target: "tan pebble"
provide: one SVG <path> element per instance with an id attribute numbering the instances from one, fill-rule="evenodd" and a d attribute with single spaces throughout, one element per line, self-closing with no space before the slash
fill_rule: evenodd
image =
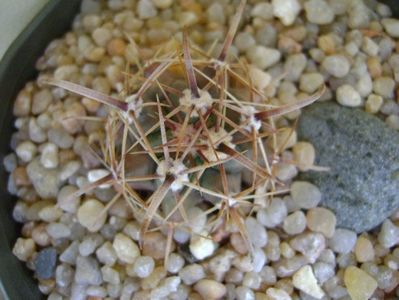
<path id="1" fill-rule="evenodd" d="M 327 55 L 332 54 L 334 54 L 336 51 L 335 41 L 333 37 L 332 36 L 327 34 L 328 35 L 323 35 L 318 38 L 318 47 L 324 51 Z"/>
<path id="2" fill-rule="evenodd" d="M 91 232 L 95 232 L 101 229 L 101 228 L 105 223 L 107 217 L 107 213 L 103 213 L 104 207 L 105 208 L 103 204 L 99 201 L 95 199 L 89 199 L 84 202 L 79 208 L 77 212 L 77 217 L 80 224 L 85 227 Z"/>
<path id="3" fill-rule="evenodd" d="M 362 263 L 365 262 L 369 261 L 373 261 L 375 256 L 375 253 L 373 245 L 369 239 L 363 236 L 360 236 L 357 241 L 355 247 L 355 253 L 357 261 Z"/>
<path id="4" fill-rule="evenodd" d="M 34 240 L 29 238 L 27 239 L 22 238 L 18 238 L 14 246 L 12 251 L 14 255 L 18 257 L 18 259 L 22 261 L 26 261 L 33 255 L 36 250 L 36 248 Z"/>
<path id="5" fill-rule="evenodd" d="M 248 251 L 248 249 L 243 238 L 242 237 L 240 233 L 234 233 L 230 235 L 230 242 L 232 246 L 236 252 L 243 255 L 247 253 Z"/>
<path id="6" fill-rule="evenodd" d="M 85 54 L 85 57 L 90 61 L 94 62 L 98 62 L 102 60 L 106 52 L 104 48 L 100 47 L 95 47 L 89 51 Z"/>
<path id="7" fill-rule="evenodd" d="M 325 208 L 320 207 L 316 207 L 309 210 L 307 214 L 307 225 L 310 230 L 317 232 L 322 233 L 325 237 L 330 238 L 334 235 L 336 223 L 336 218 L 334 214 L 329 210 Z"/>
<path id="8" fill-rule="evenodd" d="M 151 274 L 147 277 L 141 280 L 141 288 L 145 290 L 152 289 L 153 289 L 158 286 L 159 282 L 164 278 L 166 277 L 167 273 L 163 267 L 156 267 Z"/>
<path id="9" fill-rule="evenodd" d="M 126 46 L 126 42 L 119 38 L 115 38 L 108 42 L 107 47 L 107 52 L 112 56 L 123 56 L 125 52 Z"/>
<path id="10" fill-rule="evenodd" d="M 101 103 L 98 102 L 94 100 L 87 98 L 84 97 L 82 100 L 82 103 L 88 112 L 95 113 L 99 108 L 101 104 Z"/>
<path id="11" fill-rule="evenodd" d="M 374 79 L 382 76 L 382 67 L 380 61 L 378 57 L 369 57 L 367 61 L 368 69 L 371 76 Z"/>
<path id="12" fill-rule="evenodd" d="M 195 284 L 194 289 L 196 291 L 204 298 L 202 299 L 209 299 L 209 300 L 222 298 L 226 293 L 226 288 L 223 284 L 213 280 L 206 279 L 202 279 L 197 283 Z"/>
<path id="13" fill-rule="evenodd" d="M 13 114 L 17 117 L 27 116 L 30 113 L 31 109 L 31 101 L 32 103 L 31 95 L 32 94 L 25 90 L 21 90 L 18 94 L 14 103 Z"/>
<path id="14" fill-rule="evenodd" d="M 163 234 L 159 232 L 149 232 L 144 235 L 143 240 L 143 255 L 153 257 L 151 258 L 158 259 L 163 259 L 165 256 L 165 252 L 167 240 Z M 174 249 L 174 244 L 172 241 L 172 246 L 171 251 L 175 250 Z"/>
<path id="15" fill-rule="evenodd" d="M 293 285 L 298 289 L 304 292 L 317 299 L 322 299 L 325 294 L 318 284 L 313 272 L 311 266 L 307 265 L 297 271 L 293 276 Z"/>
<path id="16" fill-rule="evenodd" d="M 294 145 L 293 150 L 294 159 L 297 164 L 298 164 L 298 168 L 302 171 L 306 171 L 309 170 L 309 167 L 313 166 L 315 159 L 315 150 L 312 144 L 307 142 L 299 142 Z"/>
<path id="17" fill-rule="evenodd" d="M 284 36 L 280 36 L 278 42 L 278 49 L 285 53 L 290 54 L 300 53 L 302 50 L 302 45 L 293 39 L 289 37 Z"/>
<path id="18" fill-rule="evenodd" d="M 294 146 L 297 142 L 297 135 L 296 131 L 290 128 L 284 128 L 277 131 L 276 136 L 276 145 L 274 145 L 274 139 L 269 137 L 268 142 L 268 146 L 272 148 L 274 148 L 274 146 L 276 146 L 276 150 L 280 150 L 279 151 L 288 149 Z"/>
<path id="19" fill-rule="evenodd" d="M 376 280 L 364 271 L 354 266 L 350 266 L 345 270 L 344 277 L 344 282 L 347 288 L 349 294 L 352 300 L 365 300 L 370 299 L 377 287 L 377 283 Z"/>
<path id="20" fill-rule="evenodd" d="M 38 246 L 44 247 L 50 245 L 51 239 L 47 232 L 45 223 L 41 223 L 32 229 L 32 238 Z"/>
<path id="21" fill-rule="evenodd" d="M 14 181 L 17 186 L 27 186 L 31 185 L 31 183 L 27 174 L 26 168 L 24 167 L 17 167 L 13 172 L 12 174 Z"/>
<path id="22" fill-rule="evenodd" d="M 369 113 L 373 114 L 377 113 L 380 109 L 383 103 L 383 98 L 379 95 L 374 94 L 370 94 L 367 99 L 365 105 L 365 110 Z"/>

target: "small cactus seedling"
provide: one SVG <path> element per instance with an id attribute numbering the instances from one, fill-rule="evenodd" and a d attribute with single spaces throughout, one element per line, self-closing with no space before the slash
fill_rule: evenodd
<path id="1" fill-rule="evenodd" d="M 289 105 L 275 106 L 264 94 L 264 89 L 273 82 L 266 72 L 237 58 L 230 58 L 228 54 L 245 6 L 246 1 L 242 1 L 233 19 L 220 53 L 215 58 L 190 44 L 187 34 L 183 31 L 181 46 L 171 53 L 161 55 L 144 65 L 141 74 L 131 78 L 144 78 L 137 91 L 122 98 L 112 97 L 71 82 L 47 78 L 43 82 L 100 102 L 110 109 L 104 125 L 104 137 L 93 143 L 93 150 L 108 171 L 77 192 L 81 195 L 95 188 L 112 186 L 117 195 L 107 205 L 106 210 L 118 199 L 122 197 L 128 201 L 141 225 L 141 241 L 148 231 L 159 229 L 167 231 L 168 240 L 167 253 L 171 248 L 175 228 L 218 241 L 228 236 L 231 229 L 239 231 L 250 250 L 252 246 L 246 234 L 245 220 L 265 199 L 286 191 L 284 184 L 276 178 L 274 169 L 286 141 L 277 141 L 277 136 L 282 129 L 275 126 L 275 119 L 315 102 L 324 93 L 324 88 L 304 100 Z M 200 207 L 208 221 L 201 230 L 193 230 L 186 208 L 195 206 Z M 245 172 L 249 180 L 236 182 L 231 178 Z M 126 91 L 130 90 L 131 86 L 126 86 Z"/>

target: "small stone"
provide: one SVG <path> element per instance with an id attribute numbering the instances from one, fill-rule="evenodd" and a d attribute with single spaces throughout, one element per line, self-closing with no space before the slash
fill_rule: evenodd
<path id="1" fill-rule="evenodd" d="M 82 241 L 79 246 L 79 252 L 81 256 L 88 256 L 94 253 L 98 246 L 100 246 L 104 241 L 103 237 L 99 234 L 88 234 Z"/>
<path id="2" fill-rule="evenodd" d="M 394 224 L 388 219 L 386 220 L 385 220 L 381 227 L 381 231 L 378 235 L 378 240 L 381 245 L 385 248 L 390 248 L 399 243 L 399 227 Z"/>
<path id="3" fill-rule="evenodd" d="M 41 113 L 45 111 L 52 101 L 53 99 L 51 92 L 47 89 L 43 89 L 38 92 L 34 94 L 32 104 L 32 113 L 36 115 Z"/>
<path id="4" fill-rule="evenodd" d="M 399 38 L 399 21 L 396 19 L 391 18 L 381 19 L 381 24 L 383 25 L 385 30 L 391 37 L 395 38 Z"/>
<path id="5" fill-rule="evenodd" d="M 274 0 L 272 1 L 273 9 L 273 13 L 275 17 L 279 18 L 282 23 L 286 26 L 289 26 L 293 24 L 296 18 L 301 10 L 301 5 L 298 0 Z"/>
<path id="6" fill-rule="evenodd" d="M 299 252 L 306 257 L 307 257 L 310 263 L 314 263 L 318 258 L 324 249 L 325 249 L 326 245 L 325 239 L 323 235 L 318 233 L 304 233 L 297 236 L 293 239 L 289 243 L 292 248 Z"/>
<path id="7" fill-rule="evenodd" d="M 155 259 L 163 259 L 165 256 L 165 251 L 167 242 L 165 237 L 162 233 L 158 232 L 150 232 L 145 234 L 143 238 L 143 254 L 147 256 L 149 256 Z M 174 245 L 172 242 L 172 246 L 171 251 L 175 250 L 174 249 Z"/>
<path id="8" fill-rule="evenodd" d="M 157 10 L 154 6 L 152 1 L 150 0 L 139 0 L 137 6 L 137 12 L 140 19 L 147 19 L 155 17 L 157 14 Z"/>
<path id="9" fill-rule="evenodd" d="M 371 261 L 373 261 L 375 257 L 375 253 L 373 245 L 369 239 L 363 236 L 361 236 L 357 239 L 355 247 L 355 253 L 357 261 L 361 263 Z"/>
<path id="10" fill-rule="evenodd" d="M 35 144 L 30 141 L 24 141 L 18 145 L 15 151 L 18 157 L 24 162 L 29 162 L 35 157 L 37 150 L 37 148 Z"/>
<path id="11" fill-rule="evenodd" d="M 77 212 L 77 217 L 80 224 L 85 227 L 91 232 L 96 232 L 100 230 L 106 222 L 107 216 L 104 212 L 105 206 L 99 201 L 95 199 L 89 199 L 84 202 L 79 208 Z"/>
<path id="12" fill-rule="evenodd" d="M 22 238 L 18 238 L 14 246 L 12 251 L 13 253 L 19 260 L 24 261 L 28 261 L 29 258 L 34 254 L 36 249 L 35 243 L 32 238 L 31 240 L 30 238 L 26 239 Z"/>
<path id="13" fill-rule="evenodd" d="M 70 213 L 75 213 L 77 210 L 79 206 L 80 201 L 80 197 L 78 197 L 74 195 L 78 190 L 75 186 L 69 185 L 65 185 L 67 186 L 62 187 L 57 196 L 57 205 L 63 210 Z"/>
<path id="14" fill-rule="evenodd" d="M 49 222 L 54 222 L 59 219 L 62 215 L 62 210 L 56 206 L 54 205 L 50 205 L 45 207 L 40 210 L 38 215 L 40 219 L 46 222 L 51 223 Z"/>
<path id="15" fill-rule="evenodd" d="M 53 278 L 54 276 L 55 269 L 57 260 L 57 253 L 55 248 L 45 248 L 41 250 L 40 251 L 34 261 L 35 271 L 35 275 L 39 280 L 43 280 Z"/>
<path id="16" fill-rule="evenodd" d="M 324 80 L 323 76 L 319 73 L 313 72 L 314 73 L 309 73 L 303 74 L 300 78 L 300 89 L 305 92 L 310 94 L 314 93 L 324 84 Z"/>
<path id="17" fill-rule="evenodd" d="M 37 119 L 32 117 L 29 121 L 29 137 L 33 142 L 38 143 L 42 143 L 46 141 L 47 137 L 45 130 L 38 125 Z"/>
<path id="18" fill-rule="evenodd" d="M 216 244 L 211 238 L 207 238 L 208 234 L 206 231 L 202 231 L 200 234 L 196 234 L 191 237 L 189 248 L 191 253 L 192 253 L 195 258 L 201 260 L 212 255 L 216 249 Z"/>
<path id="19" fill-rule="evenodd" d="M 308 182 L 302 181 L 294 181 L 291 186 L 291 195 L 294 202 L 299 208 L 309 209 L 317 206 L 321 199 L 321 194 L 318 188 L 314 185 Z"/>
<path id="20" fill-rule="evenodd" d="M 255 3 L 251 11 L 251 16 L 254 17 L 260 18 L 264 20 L 272 20 L 273 18 L 273 9 L 272 4 L 264 2 Z"/>
<path id="21" fill-rule="evenodd" d="M 140 254 L 140 251 L 138 247 L 135 243 L 135 242 L 125 235 L 121 233 L 117 233 L 115 237 L 113 242 L 113 246 L 119 259 L 123 262 L 125 263 L 132 264 Z"/>
<path id="22" fill-rule="evenodd" d="M 379 111 L 383 103 L 383 98 L 379 95 L 374 94 L 370 94 L 365 104 L 365 109 L 368 113 L 375 114 Z"/>
<path id="23" fill-rule="evenodd" d="M 302 267 L 308 264 L 308 259 L 305 257 L 301 255 L 295 255 L 294 257 L 290 258 L 286 258 L 280 259 L 275 263 L 273 265 L 273 269 L 274 267 L 277 276 L 282 278 L 286 277 L 290 277 L 298 270 Z"/>
<path id="24" fill-rule="evenodd" d="M 283 228 L 286 233 L 290 235 L 293 235 L 298 234 L 304 231 L 306 227 L 306 218 L 305 214 L 301 211 L 297 211 L 287 216 L 283 223 Z"/>
<path id="25" fill-rule="evenodd" d="M 56 198 L 59 189 L 60 183 L 57 169 L 48 169 L 44 168 L 37 158 L 30 162 L 27 167 L 27 173 L 36 191 L 42 199 Z"/>
<path id="26" fill-rule="evenodd" d="M 323 298 L 325 294 L 318 284 L 316 279 L 313 273 L 312 269 L 308 264 L 297 271 L 293 276 L 293 284 L 296 288 L 317 299 L 319 299 Z"/>
<path id="27" fill-rule="evenodd" d="M 115 269 L 109 266 L 103 266 L 101 269 L 101 271 L 102 277 L 104 281 L 114 285 L 117 285 L 121 283 L 120 275 L 118 271 Z"/>
<path id="28" fill-rule="evenodd" d="M 118 56 L 123 56 L 125 52 L 126 44 L 123 39 L 118 38 L 117 38 L 110 40 L 107 44 L 107 51 L 109 55 L 113 56 L 120 55 Z"/>
<path id="29" fill-rule="evenodd" d="M 96 250 L 96 254 L 97 258 L 102 264 L 110 266 L 113 266 L 117 260 L 117 255 L 115 249 L 114 249 L 112 244 L 108 241 L 106 241 L 103 245 Z"/>
<path id="30" fill-rule="evenodd" d="M 318 186 L 323 196 L 322 205 L 334 211 L 337 219 L 337 226 L 359 232 L 365 232 L 379 225 L 397 209 L 399 204 L 397 194 L 399 187 L 399 182 L 394 180 L 397 169 L 397 164 L 399 137 L 398 132 L 390 128 L 376 117 L 361 110 L 347 108 L 331 103 L 318 103 L 303 111 L 298 126 L 299 137 L 313 144 L 318 154 L 316 160 L 316 165 L 329 167 L 329 172 L 317 172 L 311 171 L 301 174 L 301 180 L 307 180 Z M 394 158 L 387 162 L 386 157 Z"/>
<path id="31" fill-rule="evenodd" d="M 179 271 L 179 276 L 186 285 L 191 285 L 204 278 L 206 277 L 205 272 L 203 266 L 202 266 L 198 264 L 192 264 L 186 266 Z"/>
<path id="32" fill-rule="evenodd" d="M 242 284 L 244 284 L 242 285 L 251 289 L 256 290 L 260 288 L 261 282 L 262 281 L 261 276 L 256 272 L 253 271 L 245 273 Z"/>
<path id="33" fill-rule="evenodd" d="M 271 81 L 271 75 L 253 66 L 250 66 L 249 69 L 248 73 L 250 80 L 251 78 L 252 83 L 257 89 L 262 90 L 266 88 L 270 83 Z"/>
<path id="34" fill-rule="evenodd" d="M 166 9 L 170 7 L 173 3 L 173 0 L 152 0 L 152 1 L 156 7 L 162 9 Z"/>
<path id="35" fill-rule="evenodd" d="M 317 280 L 320 284 L 322 284 L 331 278 L 335 275 L 335 269 L 333 265 L 320 261 L 319 261 L 314 264 L 313 263 L 313 268 L 315 276 Z"/>
<path id="36" fill-rule="evenodd" d="M 356 300 L 363 300 L 368 299 L 372 296 L 378 285 L 377 284 L 376 280 L 364 271 L 354 266 L 350 266 L 345 270 L 344 277 L 344 282 L 346 286 L 351 299 Z"/>
<path id="37" fill-rule="evenodd" d="M 139 256 L 135 261 L 133 267 L 133 269 L 136 275 L 140 278 L 145 278 L 149 276 L 152 272 L 154 269 L 155 263 L 153 258 L 148 256 Z"/>
<path id="38" fill-rule="evenodd" d="M 223 5 L 217 2 L 213 2 L 208 8 L 206 12 L 208 21 L 210 23 L 217 23 L 224 24 L 226 20 L 224 12 L 224 8 Z"/>
<path id="39" fill-rule="evenodd" d="M 325 58 L 322 63 L 322 67 L 331 75 L 336 77 L 339 78 L 345 77 L 349 72 L 350 68 L 350 64 L 346 57 L 342 55 L 330 55 Z"/>
<path id="40" fill-rule="evenodd" d="M 265 291 L 268 298 L 265 299 L 272 300 L 289 300 L 293 299 L 291 297 L 285 290 L 276 288 L 269 288 Z"/>
<path id="41" fill-rule="evenodd" d="M 351 3 L 351 4 L 348 8 L 348 16 L 349 14 L 348 22 L 349 28 L 353 29 L 360 28 L 367 28 L 369 24 L 370 20 L 370 8 L 362 1 L 355 1 Z"/>
<path id="42" fill-rule="evenodd" d="M 79 253 L 79 243 L 78 241 L 74 241 L 63 251 L 59 257 L 60 261 L 71 265 L 75 265 L 76 259 Z"/>
<path id="43" fill-rule="evenodd" d="M 277 63 L 280 59 L 281 58 L 281 54 L 278 50 L 258 45 L 252 47 L 248 49 L 247 54 L 248 58 L 252 64 L 256 66 L 262 70 L 266 69 L 272 66 Z"/>
<path id="44" fill-rule="evenodd" d="M 17 117 L 28 116 L 31 110 L 31 94 L 24 89 L 18 93 L 18 94 L 15 101 L 13 109 L 13 114 Z"/>
<path id="45" fill-rule="evenodd" d="M 90 183 L 93 183 L 109 175 L 110 173 L 108 170 L 104 169 L 92 169 L 94 170 L 90 170 L 87 174 L 87 178 Z M 110 185 L 108 184 L 102 184 L 98 186 L 100 187 L 98 188 L 105 189 L 110 187 Z"/>
<path id="46" fill-rule="evenodd" d="M 171 253 L 169 256 L 167 265 L 166 266 L 167 271 L 170 273 L 175 274 L 179 272 L 183 266 L 184 266 L 185 262 L 183 257 L 176 253 Z"/>
<path id="47" fill-rule="evenodd" d="M 379 47 L 377 43 L 372 40 L 372 39 L 368 37 L 364 37 L 363 40 L 362 48 L 361 49 L 368 55 L 373 57 L 377 56 L 379 51 Z"/>
<path id="48" fill-rule="evenodd" d="M 392 98 L 394 95 L 395 82 L 392 78 L 388 77 L 379 77 L 374 80 L 373 85 L 373 91 L 384 98 Z"/>
<path id="49" fill-rule="evenodd" d="M 79 284 L 86 285 L 100 285 L 103 281 L 101 272 L 98 263 L 94 258 L 90 257 L 86 257 L 78 256 L 76 260 L 75 282 Z"/>
<path id="50" fill-rule="evenodd" d="M 196 291 L 205 299 L 219 299 L 223 297 L 226 293 L 226 287 L 221 283 L 217 282 L 213 280 L 206 279 L 202 279 L 197 283 L 195 284 L 194 289 Z"/>
<path id="51" fill-rule="evenodd" d="M 98 27 L 100 28 L 96 28 L 92 33 L 92 37 L 95 42 L 98 46 L 105 47 L 112 37 L 112 33 L 110 29 L 103 27 Z"/>
<path id="52" fill-rule="evenodd" d="M 394 114 L 390 114 L 385 120 L 385 123 L 391 128 L 395 130 L 399 130 L 399 116 Z"/>
<path id="53" fill-rule="evenodd" d="M 235 289 L 235 293 L 237 297 L 237 300 L 255 300 L 255 294 L 250 288 L 243 286 L 239 286 Z"/>
<path id="54" fill-rule="evenodd" d="M 307 213 L 307 225 L 309 229 L 313 231 L 322 233 L 325 237 L 330 238 L 334 235 L 336 222 L 336 218 L 334 214 L 329 210 L 325 208 L 319 207 L 310 209 Z"/>
<path id="55" fill-rule="evenodd" d="M 356 233 L 352 231 L 351 230 L 338 228 L 337 230 L 336 228 L 334 235 L 330 238 L 329 242 L 329 246 L 334 252 L 342 254 L 346 254 L 350 252 L 351 252 L 355 245 L 357 237 Z"/>
<path id="56" fill-rule="evenodd" d="M 323 0 L 309 0 L 304 3 L 304 9 L 306 13 L 306 17 L 309 22 L 320 25 L 324 25 L 333 22 L 334 18 L 334 12 L 333 10 L 327 2 Z"/>
<path id="57" fill-rule="evenodd" d="M 254 37 L 248 32 L 247 32 L 243 31 L 245 32 L 238 32 L 236 36 L 235 37 L 234 44 L 239 51 L 244 52 L 256 44 L 256 41 Z"/>
<path id="58" fill-rule="evenodd" d="M 47 133 L 49 141 L 57 145 L 59 148 L 64 149 L 68 149 L 72 147 L 74 142 L 74 139 L 65 129 L 61 128 L 51 128 Z"/>
<path id="59" fill-rule="evenodd" d="M 259 209 L 257 213 L 257 220 L 264 226 L 268 228 L 273 228 L 281 224 L 287 216 L 287 208 L 283 200 L 279 198 L 273 198 L 267 207 L 263 209 Z"/>
<path id="60" fill-rule="evenodd" d="M 71 233 L 71 229 L 66 225 L 62 223 L 49 223 L 46 228 L 47 232 L 53 239 L 57 239 L 66 238 L 70 237 Z"/>
<path id="61" fill-rule="evenodd" d="M 56 267 L 55 274 L 56 282 L 57 286 L 62 287 L 68 287 L 71 283 L 73 279 L 74 275 L 74 269 L 68 264 L 66 264 L 62 263 Z"/>
<path id="62" fill-rule="evenodd" d="M 245 220 L 246 231 L 248 235 L 249 242 L 255 247 L 262 248 L 267 244 L 267 233 L 265 229 L 255 218 L 249 217 Z"/>
<path id="63" fill-rule="evenodd" d="M 315 150 L 313 145 L 307 142 L 298 142 L 298 143 L 294 145 L 293 149 L 292 149 L 295 161 L 298 165 L 299 170 L 303 171 L 307 171 L 308 169 L 314 165 L 315 157 L 316 157 Z"/>
<path id="64" fill-rule="evenodd" d="M 306 66 L 307 60 L 306 56 L 302 53 L 297 53 L 299 54 L 294 54 L 290 55 L 287 57 L 285 62 L 284 69 L 287 74 L 286 76 L 287 80 L 296 81 L 298 81 L 300 77 Z"/>
<path id="65" fill-rule="evenodd" d="M 362 101 L 361 97 L 358 91 L 355 90 L 352 86 L 348 84 L 344 84 L 337 89 L 336 94 L 337 102 L 342 105 L 345 106 L 352 107 L 356 107 L 361 105 Z"/>
<path id="66" fill-rule="evenodd" d="M 58 148 L 55 144 L 51 143 L 47 143 L 43 145 L 40 161 L 43 166 L 44 167 L 48 169 L 52 169 L 57 167 L 59 162 L 58 157 Z"/>

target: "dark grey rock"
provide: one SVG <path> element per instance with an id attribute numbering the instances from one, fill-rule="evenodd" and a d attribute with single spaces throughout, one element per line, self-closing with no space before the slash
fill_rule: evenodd
<path id="1" fill-rule="evenodd" d="M 316 165 L 330 167 L 329 172 L 318 172 L 312 171 L 301 174 L 302 179 L 310 181 L 319 187 L 323 195 L 321 205 L 330 208 L 335 212 L 337 219 L 337 226 L 347 228 L 359 232 L 370 230 L 378 225 L 399 207 L 399 132 L 387 127 L 380 119 L 359 109 L 346 108 L 332 103 L 322 103 L 313 105 L 304 111 L 300 119 L 298 129 L 299 139 L 311 142 L 316 148 Z"/>
<path id="2" fill-rule="evenodd" d="M 40 251 L 36 257 L 34 262 L 35 270 L 35 274 L 38 279 L 49 279 L 54 277 L 55 270 L 57 258 L 57 253 L 55 248 L 45 248 Z"/>

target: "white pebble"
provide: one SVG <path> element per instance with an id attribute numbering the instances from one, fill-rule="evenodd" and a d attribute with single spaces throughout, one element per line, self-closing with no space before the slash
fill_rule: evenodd
<path id="1" fill-rule="evenodd" d="M 133 269 L 136 275 L 140 278 L 145 278 L 149 276 L 152 272 L 154 270 L 155 264 L 154 260 L 152 257 L 146 256 L 141 256 L 136 259 L 134 263 Z"/>
<path id="2" fill-rule="evenodd" d="M 346 254 L 350 252 L 354 247 L 356 242 L 357 236 L 355 232 L 351 231 L 352 230 L 338 228 L 337 230 L 336 228 L 334 235 L 330 238 L 328 243 L 330 248 L 335 252 L 337 253 Z"/>
<path id="3" fill-rule="evenodd" d="M 284 220 L 283 227 L 284 230 L 287 234 L 292 235 L 298 234 L 304 231 L 306 227 L 306 218 L 305 214 L 301 211 L 297 211 L 293 213 L 287 216 L 288 217 Z"/>
<path id="4" fill-rule="evenodd" d="M 309 0 L 304 3 L 304 8 L 306 12 L 306 18 L 307 18 L 309 22 L 320 25 L 323 25 L 331 23 L 334 19 L 334 12 L 333 10 L 327 2 L 323 0 Z"/>
<path id="5" fill-rule="evenodd" d="M 89 199 L 84 202 L 79 208 L 77 212 L 77 217 L 80 224 L 85 227 L 91 232 L 95 232 L 101 229 L 105 222 L 108 214 L 104 213 L 105 206 L 99 201 L 95 199 Z"/>
<path id="6" fill-rule="evenodd" d="M 330 238 L 332 237 L 335 231 L 336 219 L 335 215 L 329 210 L 325 208 L 321 207 L 311 208 L 307 213 L 307 225 L 309 229 L 313 231 L 322 233 L 325 237 Z"/>
<path id="7" fill-rule="evenodd" d="M 277 288 L 269 288 L 265 291 L 268 298 L 265 299 L 272 300 L 289 300 L 293 299 L 291 297 L 285 290 Z"/>
<path id="8" fill-rule="evenodd" d="M 301 9 L 301 6 L 298 0 L 274 0 L 272 1 L 273 9 L 273 13 L 285 26 L 289 26 L 293 24 Z"/>
<path id="9" fill-rule="evenodd" d="M 390 248 L 399 243 L 399 227 L 394 224 L 388 219 L 382 223 L 380 234 L 379 232 L 378 236 L 378 240 L 381 245 L 385 248 Z"/>
<path id="10" fill-rule="evenodd" d="M 373 83 L 373 91 L 377 94 L 385 98 L 392 98 L 394 95 L 395 82 L 392 78 L 388 77 L 380 77 L 376 79 L 375 79 Z"/>
<path id="11" fill-rule="evenodd" d="M 37 150 L 37 148 L 35 144 L 30 141 L 24 141 L 17 146 L 15 151 L 16 151 L 17 156 L 24 162 L 29 162 L 35 157 Z"/>
<path id="12" fill-rule="evenodd" d="M 329 74 L 338 78 L 341 78 L 345 76 L 349 73 L 350 68 L 350 64 L 348 60 L 347 60 L 345 56 L 337 54 L 338 55 L 332 55 L 328 56 L 323 60 L 322 65 L 323 67 Z"/>
<path id="13" fill-rule="evenodd" d="M 104 169 L 93 169 L 95 170 L 90 170 L 87 174 L 87 178 L 90 183 L 93 183 L 109 175 L 110 173 L 108 170 Z M 104 189 L 110 187 L 110 185 L 108 184 L 103 184 L 99 185 L 99 188 L 103 188 Z"/>
<path id="14" fill-rule="evenodd" d="M 255 65 L 262 70 L 270 67 L 277 63 L 280 59 L 281 58 L 281 54 L 278 50 L 258 45 L 252 47 L 248 49 L 247 54 L 248 58 L 253 65 Z"/>
<path id="15" fill-rule="evenodd" d="M 236 37 L 235 38 L 234 44 L 237 48 L 239 51 L 243 52 L 245 51 L 256 44 L 256 42 L 253 36 L 248 32 L 244 32 L 246 31 L 237 33 Z"/>
<path id="16" fill-rule="evenodd" d="M 304 292 L 317 299 L 319 299 L 323 298 L 325 294 L 324 292 L 318 284 L 311 267 L 309 265 L 305 265 L 307 266 L 304 266 L 296 272 L 293 276 L 293 283 L 294 287 Z"/>
<path id="17" fill-rule="evenodd" d="M 399 38 L 399 20 L 391 18 L 386 18 L 381 21 L 382 25 L 383 25 L 385 30 L 391 37 L 395 38 Z"/>
<path id="18" fill-rule="evenodd" d="M 291 186 L 291 195 L 294 202 L 299 208 L 309 209 L 317 206 L 320 201 L 322 196 L 320 191 L 317 186 L 305 181 L 294 181 Z"/>
<path id="19" fill-rule="evenodd" d="M 268 228 L 273 228 L 277 226 L 282 223 L 287 216 L 287 208 L 284 201 L 282 199 L 278 198 L 273 198 L 267 207 L 263 209 L 260 209 L 257 214 L 257 220 L 263 225 Z"/>
<path id="20" fill-rule="evenodd" d="M 58 148 L 55 144 L 51 143 L 47 143 L 43 145 L 40 161 L 43 166 L 44 167 L 50 169 L 55 168 L 57 167 L 59 162 L 58 157 Z"/>
<path id="21" fill-rule="evenodd" d="M 70 236 L 71 234 L 71 229 L 66 225 L 62 223 L 51 223 L 46 226 L 46 230 L 49 235 L 54 239 L 66 238 Z"/>
<path id="22" fill-rule="evenodd" d="M 297 236 L 290 241 L 290 246 L 295 250 L 307 257 L 310 263 L 314 263 L 318 258 L 322 252 L 325 248 L 326 244 L 325 239 L 323 235 L 318 233 L 304 233 Z"/>
<path id="23" fill-rule="evenodd" d="M 246 230 L 248 234 L 248 238 L 251 243 L 255 247 L 263 248 L 267 243 L 267 233 L 265 229 L 255 218 L 249 217 L 245 220 L 245 222 Z"/>
<path id="24" fill-rule="evenodd" d="M 157 11 L 153 4 L 154 3 L 150 0 L 139 0 L 138 4 L 137 5 L 137 12 L 140 19 L 148 19 L 156 16 L 157 15 Z"/>
<path id="25" fill-rule="evenodd" d="M 112 245 L 109 241 L 106 241 L 105 243 L 96 250 L 96 254 L 97 258 L 102 264 L 110 266 L 113 266 L 117 260 L 117 257 L 116 252 Z"/>
<path id="26" fill-rule="evenodd" d="M 184 266 L 185 262 L 183 257 L 176 253 L 171 253 L 169 256 L 168 261 L 168 265 L 167 263 L 166 268 L 168 272 L 174 274 L 179 272 L 183 266 Z"/>
<path id="27" fill-rule="evenodd" d="M 202 231 L 198 234 L 194 234 L 191 238 L 189 246 L 190 251 L 193 255 L 196 258 L 200 260 L 212 255 L 216 249 L 216 243 L 212 241 L 212 239 L 211 238 L 207 238 L 208 234 L 206 231 Z"/>
<path id="28" fill-rule="evenodd" d="M 361 97 L 358 91 L 355 90 L 352 86 L 348 84 L 344 84 L 337 89 L 336 94 L 337 102 L 344 106 L 352 107 L 356 107 L 361 105 L 362 101 Z"/>
<path id="29" fill-rule="evenodd" d="M 121 233 L 117 233 L 115 237 L 113 243 L 113 248 L 114 248 L 119 259 L 123 262 L 128 264 L 132 264 L 140 254 L 140 251 L 138 247 L 135 242 L 125 235 Z"/>
<path id="30" fill-rule="evenodd" d="M 317 91 L 324 83 L 324 79 L 322 75 L 320 73 L 313 72 L 311 73 L 302 74 L 300 78 L 300 84 L 299 86 L 301 90 L 307 93 L 311 94 Z"/>

